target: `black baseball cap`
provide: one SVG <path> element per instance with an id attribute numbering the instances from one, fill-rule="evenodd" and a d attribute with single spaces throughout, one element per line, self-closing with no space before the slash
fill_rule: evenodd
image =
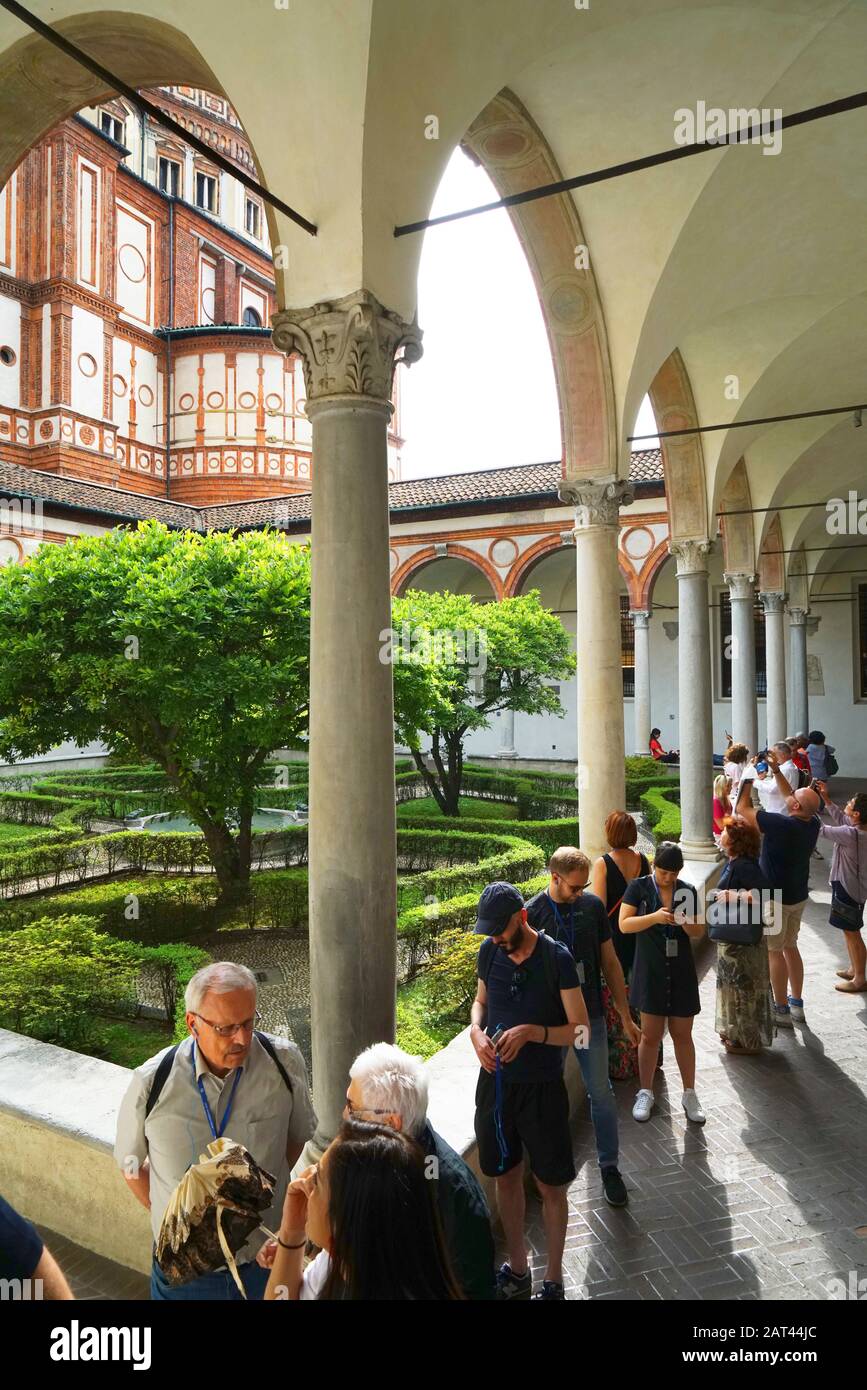
<path id="1" fill-rule="evenodd" d="M 518 889 L 510 883 L 498 881 L 487 885 L 480 896 L 477 909 L 476 933 L 490 936 L 502 932 L 516 912 L 524 908 L 524 900 Z"/>

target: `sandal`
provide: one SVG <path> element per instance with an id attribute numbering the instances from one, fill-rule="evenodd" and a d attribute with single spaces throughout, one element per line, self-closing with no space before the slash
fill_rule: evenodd
<path id="1" fill-rule="evenodd" d="M 839 978 L 850 981 L 854 978 L 851 968 L 846 969 L 838 970 L 837 969 L 836 974 Z"/>
<path id="2" fill-rule="evenodd" d="M 860 985 L 855 985 L 851 978 L 841 983 L 836 985 L 835 988 L 838 992 L 855 994 L 863 992 L 867 992 L 867 983 Z"/>

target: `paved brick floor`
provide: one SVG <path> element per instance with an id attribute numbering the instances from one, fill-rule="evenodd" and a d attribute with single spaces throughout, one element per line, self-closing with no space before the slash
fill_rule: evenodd
<path id="1" fill-rule="evenodd" d="M 149 1298 L 149 1278 L 83 1248 L 44 1226 L 39 1225 L 40 1234 L 61 1267 L 77 1300 L 128 1300 Z"/>
<path id="2" fill-rule="evenodd" d="M 681 1087 L 670 1042 L 666 1037 L 664 1071 L 656 1074 L 656 1108 L 650 1122 L 640 1125 L 631 1118 L 635 1084 L 615 1083 L 621 1118 L 621 1170 L 631 1194 L 627 1210 L 608 1208 L 602 1195 L 589 1116 L 580 1121 L 576 1141 L 577 1178 L 571 1189 L 564 1275 L 568 1298 L 637 1299 L 828 1299 L 830 1278 L 867 1278 L 867 995 L 843 996 L 834 991 L 835 969 L 847 960 L 841 933 L 828 926 L 828 859 L 815 863 L 800 944 L 807 968 L 804 991 L 807 1025 L 778 1035 L 773 1047 L 760 1057 L 728 1057 L 714 1033 L 715 949 L 706 945 L 699 962 L 702 1010 L 695 1027 L 698 1068 L 696 1087 L 708 1117 L 704 1128 L 688 1124 L 681 1108 Z M 534 1200 L 527 1209 L 534 1252 L 544 1250 L 540 1205 Z M 545 1258 L 533 1253 L 533 1272 L 541 1280 Z"/>

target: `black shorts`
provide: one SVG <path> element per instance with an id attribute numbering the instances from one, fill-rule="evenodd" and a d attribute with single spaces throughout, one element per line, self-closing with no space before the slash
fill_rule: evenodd
<path id="1" fill-rule="evenodd" d="M 525 1147 L 529 1156 L 531 1171 L 538 1180 L 549 1186 L 567 1186 L 576 1177 L 572 1138 L 569 1127 L 569 1098 L 563 1078 L 540 1082 L 503 1082 L 501 1133 L 505 1152 L 501 1151 L 495 1119 L 495 1075 L 481 1070 L 477 1086 L 475 1124 L 480 1169 L 486 1176 L 495 1177 L 511 1170 L 522 1161 Z"/>

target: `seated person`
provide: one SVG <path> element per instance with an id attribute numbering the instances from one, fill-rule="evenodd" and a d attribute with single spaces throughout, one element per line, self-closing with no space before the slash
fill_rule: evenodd
<path id="1" fill-rule="evenodd" d="M 663 749 L 660 740 L 661 729 L 654 727 L 651 731 L 649 747 L 654 760 L 669 764 L 675 764 L 679 763 L 679 752 L 674 750 L 667 752 Z"/>

